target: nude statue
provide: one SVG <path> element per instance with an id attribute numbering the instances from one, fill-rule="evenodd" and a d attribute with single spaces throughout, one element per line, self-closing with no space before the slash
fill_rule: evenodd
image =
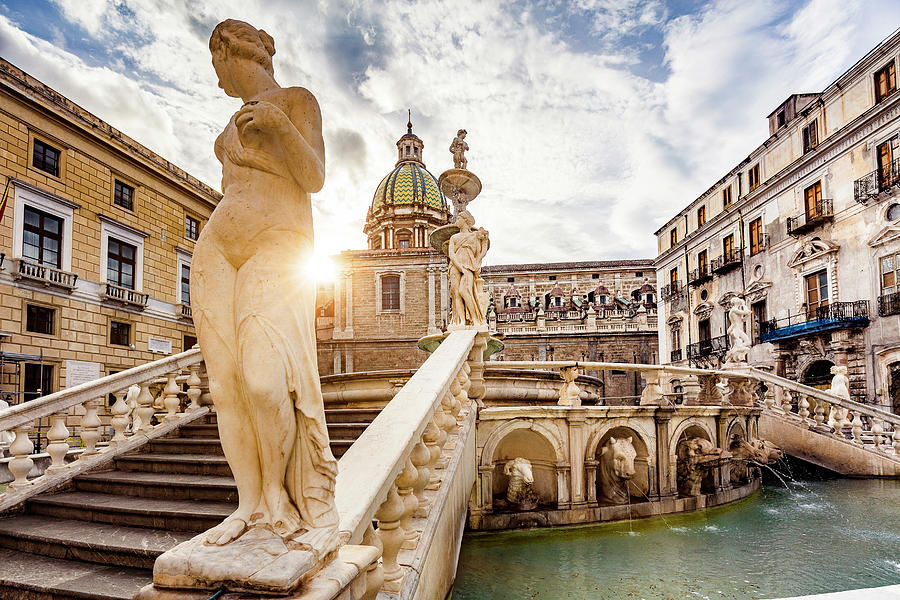
<path id="1" fill-rule="evenodd" d="M 238 507 L 229 517 L 206 533 L 205 544 L 225 545 L 257 525 L 317 550 L 334 541 L 339 518 L 333 501 L 337 465 L 329 446 L 317 366 L 314 321 L 315 283 L 300 266 L 313 251 L 313 228 L 310 194 L 320 190 L 324 182 L 324 148 L 320 110 L 313 94 L 300 87 L 281 88 L 273 77 L 274 42 L 268 34 L 238 20 L 225 20 L 216 27 L 208 43 L 220 86 L 227 95 L 244 101 L 215 142 L 215 152 L 223 168 L 222 188 L 224 195 L 200 235 L 194 251 L 191 291 L 195 327 L 208 369 L 210 390 L 217 412 L 221 442 L 238 490 Z"/>
<path id="2" fill-rule="evenodd" d="M 451 143 L 449 149 L 453 156 L 454 164 L 454 168 L 459 169 L 467 169 L 467 160 L 464 153 L 469 150 L 469 147 L 465 140 L 467 133 L 465 129 L 459 129 L 457 135 Z"/>
<path id="3" fill-rule="evenodd" d="M 729 323 L 727 330 L 730 348 L 726 355 L 726 363 L 746 362 L 751 348 L 751 340 L 749 335 L 746 330 L 746 326 L 749 321 L 750 312 L 744 300 L 737 296 L 733 296 L 730 301 L 728 317 Z"/>
<path id="4" fill-rule="evenodd" d="M 488 232 L 481 228 L 474 228 L 474 219 L 469 211 L 462 211 L 457 219 L 456 224 L 459 228 L 459 232 L 450 237 L 448 252 L 450 263 L 449 273 L 450 277 L 452 306 L 451 327 L 463 327 L 467 325 L 486 326 L 485 308 L 482 304 L 482 288 L 483 281 L 480 277 L 481 263 L 488 249 L 489 243 Z"/>

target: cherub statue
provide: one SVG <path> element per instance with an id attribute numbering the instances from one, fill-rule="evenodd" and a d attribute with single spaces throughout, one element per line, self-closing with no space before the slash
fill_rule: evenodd
<path id="1" fill-rule="evenodd" d="M 465 129 L 459 129 L 457 135 L 451 143 L 449 150 L 452 153 L 454 162 L 454 168 L 459 169 L 467 169 L 467 160 L 464 153 L 469 150 L 469 147 L 465 140 L 467 133 Z"/>

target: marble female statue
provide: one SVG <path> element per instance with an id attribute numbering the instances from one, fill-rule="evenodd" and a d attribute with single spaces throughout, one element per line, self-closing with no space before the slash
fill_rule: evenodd
<path id="1" fill-rule="evenodd" d="M 479 327 L 486 326 L 485 308 L 482 302 L 482 295 L 480 273 L 481 263 L 489 247 L 488 232 L 481 228 L 473 228 L 474 219 L 468 211 L 462 211 L 456 221 L 459 232 L 450 237 L 448 249 L 450 264 L 449 271 L 453 311 L 451 321 L 451 327 L 459 328 L 470 324 Z"/>
<path id="2" fill-rule="evenodd" d="M 224 93 L 244 101 L 215 142 L 215 153 L 223 168 L 223 197 L 200 235 L 194 251 L 191 287 L 194 321 L 207 367 L 211 394 L 217 411 L 220 438 L 238 490 L 239 500 L 236 511 L 206 534 L 206 544 L 223 546 L 257 525 L 322 552 L 335 539 L 338 517 L 333 500 L 337 464 L 330 450 L 317 367 L 314 322 L 315 284 L 302 267 L 314 248 L 310 195 L 323 188 L 325 169 L 321 117 L 316 98 L 304 88 L 281 88 L 273 76 L 274 40 L 267 34 L 241 21 L 227 20 L 216 26 L 209 43 L 213 65 Z"/>
<path id="3" fill-rule="evenodd" d="M 729 324 L 726 332 L 728 336 L 730 347 L 726 355 L 726 363 L 746 362 L 751 348 L 751 340 L 747 330 L 747 325 L 749 321 L 750 312 L 744 300 L 737 296 L 733 296 L 730 300 L 728 318 Z"/>
<path id="4" fill-rule="evenodd" d="M 465 140 L 467 133 L 465 129 L 459 129 L 457 135 L 451 143 L 449 149 L 453 156 L 454 164 L 454 168 L 459 169 L 467 169 L 467 160 L 464 153 L 469 150 L 469 147 Z"/>

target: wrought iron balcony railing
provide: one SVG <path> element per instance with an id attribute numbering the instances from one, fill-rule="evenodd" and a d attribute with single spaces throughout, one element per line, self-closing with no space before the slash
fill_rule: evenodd
<path id="1" fill-rule="evenodd" d="M 140 308 L 145 308 L 149 299 L 149 294 L 144 293 L 110 283 L 111 282 L 105 282 L 104 291 L 102 295 L 104 299 L 117 301 L 124 304 Z"/>
<path id="2" fill-rule="evenodd" d="M 23 258 L 18 258 L 15 262 L 14 278 L 28 280 L 41 283 L 47 286 L 53 286 L 66 289 L 70 291 L 74 289 L 78 276 L 75 274 L 60 269 Z"/>
<path id="3" fill-rule="evenodd" d="M 687 357 L 690 359 L 699 359 L 708 357 L 712 355 L 718 355 L 723 354 L 729 349 L 729 342 L 727 334 L 693 343 L 687 346 Z"/>
<path id="4" fill-rule="evenodd" d="M 794 235 L 812 229 L 833 218 L 833 204 L 831 199 L 822 199 L 816 202 L 814 206 L 810 207 L 802 214 L 795 217 L 788 217 L 787 222 L 787 234 Z"/>
<path id="5" fill-rule="evenodd" d="M 728 252 L 711 260 L 710 267 L 713 273 L 718 273 L 726 272 L 740 265 L 743 259 L 743 248 L 736 248 Z"/>
<path id="6" fill-rule="evenodd" d="M 671 362 L 678 362 L 682 360 L 683 353 L 682 349 L 677 349 L 671 350 L 670 359 Z"/>
<path id="7" fill-rule="evenodd" d="M 879 316 L 887 316 L 900 314 L 900 292 L 883 295 L 878 298 L 878 310 Z"/>
<path id="8" fill-rule="evenodd" d="M 671 298 L 682 295 L 684 291 L 684 287 L 682 283 L 678 282 L 679 283 L 671 284 L 667 285 L 661 288 L 661 298 L 665 301 Z"/>
<path id="9" fill-rule="evenodd" d="M 868 300 L 848 302 L 837 302 L 805 312 L 779 319 L 773 319 L 761 323 L 760 342 L 771 342 L 805 336 L 810 334 L 839 329 L 866 327 L 869 323 L 869 317 Z"/>
<path id="10" fill-rule="evenodd" d="M 880 200 L 884 198 L 882 194 L 894 186 L 900 184 L 900 157 L 887 165 L 872 172 L 859 179 L 854 182 L 854 197 L 857 202 L 864 204 L 873 199 Z"/>
<path id="11" fill-rule="evenodd" d="M 712 271 L 708 265 L 704 268 L 699 268 L 691 270 L 688 274 L 688 284 L 692 286 L 698 285 L 712 278 Z"/>

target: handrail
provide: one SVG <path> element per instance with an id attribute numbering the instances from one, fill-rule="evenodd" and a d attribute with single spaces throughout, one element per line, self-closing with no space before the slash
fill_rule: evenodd
<path id="1" fill-rule="evenodd" d="M 0 431 L 7 431 L 80 404 L 86 401 L 105 395 L 111 390 L 123 389 L 153 378 L 200 363 L 202 359 L 201 350 L 196 348 L 163 359 L 142 365 L 69 388 L 11 407 L 7 410 L 0 412 Z"/>
<path id="2" fill-rule="evenodd" d="M 375 514 L 388 495 L 397 477 L 404 468 L 414 446 L 418 443 L 469 356 L 476 338 L 476 330 L 459 330 L 451 333 L 416 372 L 340 459 L 335 491 L 335 499 L 341 522 L 340 531 L 349 537 L 348 544 L 360 543 Z"/>

